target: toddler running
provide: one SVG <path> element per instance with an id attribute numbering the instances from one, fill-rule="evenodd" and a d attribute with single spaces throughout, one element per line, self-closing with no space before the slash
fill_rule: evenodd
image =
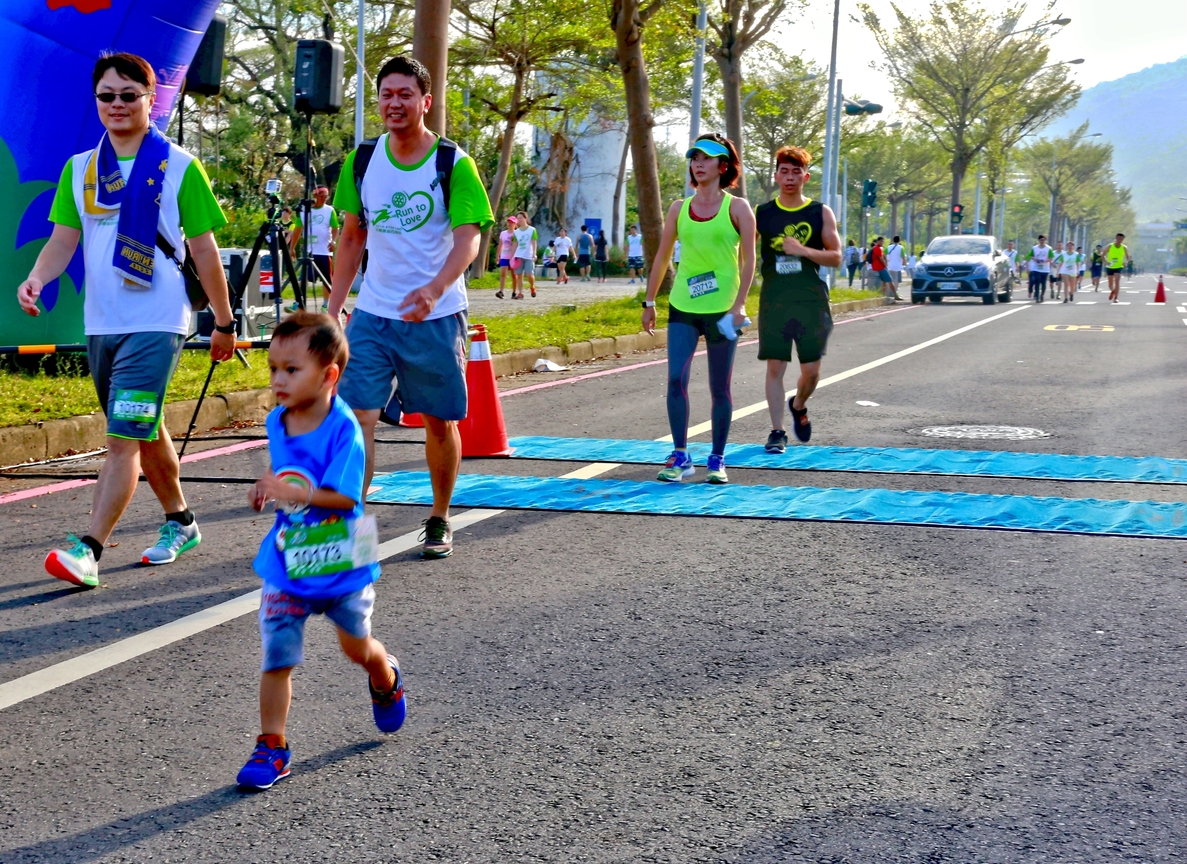
<path id="1" fill-rule="evenodd" d="M 291 751 L 284 732 L 291 699 L 291 670 L 303 661 L 303 630 L 310 614 L 325 614 L 335 625 L 344 655 L 367 670 L 375 723 L 382 732 L 396 732 L 407 713 L 399 664 L 369 632 L 375 594 L 372 584 L 379 576 L 377 532 L 374 517 L 363 515 L 365 452 L 361 428 L 349 407 L 334 392 L 349 355 L 346 339 L 339 325 L 328 315 L 300 311 L 284 320 L 275 330 L 269 352 L 271 387 L 279 404 L 266 419 L 271 467 L 249 490 L 248 503 L 259 512 L 269 500 L 276 502 L 276 519 L 252 565 L 264 581 L 259 616 L 263 655 L 260 695 L 261 732 L 254 752 L 238 774 L 238 785 L 245 790 L 261 791 L 290 774 Z"/>

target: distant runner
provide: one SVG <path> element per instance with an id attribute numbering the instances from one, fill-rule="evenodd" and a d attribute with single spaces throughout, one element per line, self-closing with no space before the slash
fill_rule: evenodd
<path id="1" fill-rule="evenodd" d="M 1046 235 L 1039 235 L 1037 245 L 1033 247 L 1027 255 L 1030 283 L 1030 296 L 1034 297 L 1036 303 L 1043 302 L 1051 262 L 1052 250 L 1046 243 Z"/>
<path id="2" fill-rule="evenodd" d="M 1097 244 L 1091 256 L 1091 269 L 1090 273 L 1094 292 L 1099 292 L 1099 287 L 1103 269 L 1103 263 L 1102 246 Z"/>
<path id="3" fill-rule="evenodd" d="M 1073 241 L 1067 241 L 1060 260 L 1060 270 L 1061 280 L 1064 290 L 1063 302 L 1068 303 L 1073 301 L 1080 270 L 1082 256 L 1076 252 Z"/>
<path id="4" fill-rule="evenodd" d="M 839 267 L 842 257 L 835 216 L 829 207 L 802 196 L 803 185 L 810 177 L 810 154 L 800 147 L 783 147 L 777 152 L 775 179 L 780 189 L 776 198 L 757 207 L 756 218 L 760 241 L 762 282 L 759 312 L 759 359 L 767 361 L 765 387 L 772 428 L 764 449 L 775 454 L 784 452 L 789 439 L 783 425 L 784 377 L 794 345 L 801 369 L 795 394 L 788 403 L 793 419 L 793 428 L 797 438 L 806 443 L 812 434 L 805 404 L 819 381 L 821 361 L 833 326 L 827 284 L 820 278 L 819 266 Z"/>
<path id="5" fill-rule="evenodd" d="M 1103 255 L 1109 290 L 1109 298 L 1112 303 L 1118 302 L 1122 272 L 1127 264 L 1132 262 L 1127 248 L 1123 242 L 1126 236 L 1122 233 L 1118 233 L 1113 243 L 1106 247 Z"/>

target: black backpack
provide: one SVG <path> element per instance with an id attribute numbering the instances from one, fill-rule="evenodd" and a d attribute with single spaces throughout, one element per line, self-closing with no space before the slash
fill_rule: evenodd
<path id="1" fill-rule="evenodd" d="M 430 188 L 434 189 L 440 183 L 445 206 L 447 212 L 450 202 L 451 177 L 455 162 L 458 145 L 450 139 L 439 137 L 436 154 L 435 163 L 437 174 Z M 353 164 L 353 175 L 356 190 L 361 198 L 361 194 L 363 179 L 380 138 L 365 139 L 358 147 Z M 365 214 L 358 214 L 360 224 L 364 229 L 367 225 Z"/>

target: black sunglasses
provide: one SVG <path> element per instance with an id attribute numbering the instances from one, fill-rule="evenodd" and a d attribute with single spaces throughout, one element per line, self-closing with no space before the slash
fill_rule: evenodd
<path id="1" fill-rule="evenodd" d="M 95 94 L 96 98 L 101 102 L 109 104 L 114 102 L 117 98 L 126 103 L 132 103 L 145 96 L 153 95 L 153 91 L 148 91 L 144 93 L 135 93 L 127 91 L 117 93 L 108 91 Z"/>

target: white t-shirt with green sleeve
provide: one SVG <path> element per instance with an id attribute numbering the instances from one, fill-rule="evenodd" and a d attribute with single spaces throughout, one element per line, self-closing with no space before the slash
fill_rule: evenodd
<path id="1" fill-rule="evenodd" d="M 321 207 L 310 207 L 310 219 L 311 225 L 307 233 L 310 251 L 311 255 L 331 255 L 329 244 L 331 240 L 331 229 L 340 227 L 336 210 L 327 203 Z M 303 227 L 302 217 L 303 209 L 299 207 L 294 218 L 294 225 Z"/>
<path id="2" fill-rule="evenodd" d="M 85 168 L 93 150 L 70 157 L 63 170 L 49 215 L 50 222 L 81 230 L 85 270 L 84 331 L 87 336 L 155 332 L 189 335 L 191 309 L 181 272 L 160 248 L 156 248 L 151 288 L 135 286 L 123 279 L 113 267 L 119 210 L 97 216 L 86 215 L 83 193 Z M 197 159 L 171 143 L 162 190 L 158 228 L 173 246 L 179 259 L 184 255 L 184 238 L 197 236 L 224 226 L 227 221 L 212 191 L 206 173 Z M 123 178 L 129 179 L 136 157 L 118 159 Z"/>
<path id="3" fill-rule="evenodd" d="M 391 155 L 386 132 L 378 141 L 359 191 L 354 184 L 354 161 L 358 150 L 351 152 L 344 163 L 334 200 L 334 208 L 366 217 L 369 261 L 355 308 L 388 319 L 401 319 L 400 305 L 409 293 L 429 283 L 441 270 L 453 246 L 453 230 L 460 225 L 477 224 L 482 231 L 493 225 L 493 213 L 473 159 L 458 148 L 450 181 L 451 193 L 449 211 L 445 211 L 441 184 L 437 182 L 435 145 L 417 165 L 399 165 Z M 448 317 L 468 307 L 464 278 L 460 277 L 442 294 L 428 319 Z"/>

